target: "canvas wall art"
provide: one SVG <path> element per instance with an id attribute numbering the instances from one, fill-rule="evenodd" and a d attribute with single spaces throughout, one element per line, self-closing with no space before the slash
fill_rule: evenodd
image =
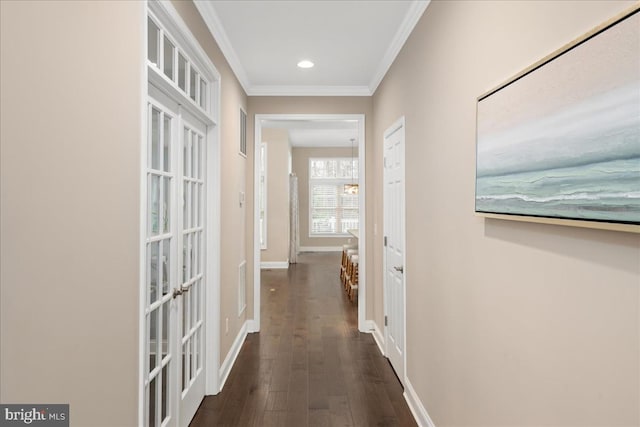
<path id="1" fill-rule="evenodd" d="M 640 224 L 640 9 L 635 10 L 553 55 L 512 80 L 478 99 L 477 115 L 476 212 L 629 224 Z"/>

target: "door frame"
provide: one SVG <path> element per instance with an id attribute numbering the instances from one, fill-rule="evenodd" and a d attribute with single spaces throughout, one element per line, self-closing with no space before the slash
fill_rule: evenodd
<path id="1" fill-rule="evenodd" d="M 403 184 L 401 197 L 402 221 L 402 235 L 403 240 L 402 249 L 404 261 L 403 266 L 404 270 L 402 275 L 403 287 L 402 315 L 403 345 L 402 353 L 403 361 L 402 372 L 396 372 L 403 386 L 406 385 L 407 358 L 406 357 L 407 342 L 406 331 L 406 300 L 407 290 L 406 286 L 407 282 L 406 247 L 406 141 L 406 137 L 405 116 L 402 116 L 383 132 L 383 155 L 382 160 L 384 161 L 384 144 L 388 136 L 402 128 L 402 147 L 403 145 L 402 172 Z M 384 317 L 388 317 L 389 309 L 387 294 L 388 286 L 386 277 L 387 261 L 386 247 L 383 246 L 382 280 L 383 290 L 383 303 Z M 382 167 L 383 187 L 383 208 L 382 212 L 383 216 L 383 240 L 386 235 L 385 196 L 384 188 L 385 176 L 385 168 L 383 163 Z M 384 330 L 384 352 L 387 359 L 390 352 L 389 348 L 390 342 L 388 335 L 388 328 L 385 323 Z"/>
<path id="2" fill-rule="evenodd" d="M 147 166 L 147 117 L 148 85 L 153 82 L 167 88 L 169 97 L 178 97 L 182 96 L 177 89 L 172 88 L 164 78 L 150 71 L 147 56 L 147 20 L 149 10 L 162 21 L 168 32 L 200 70 L 209 83 L 209 103 L 206 114 L 200 111 L 192 112 L 207 125 L 205 140 L 206 148 L 205 224 L 206 245 L 204 249 L 205 280 L 203 308 L 205 315 L 203 374 L 205 375 L 205 395 L 214 395 L 220 391 L 220 379 L 219 375 L 220 359 L 220 240 L 221 233 L 220 214 L 221 175 L 220 170 L 220 112 L 221 76 L 209 57 L 197 41 L 171 2 L 148 0 L 139 3 L 141 20 L 140 71 L 140 152 L 139 167 L 140 173 L 139 240 L 139 282 L 138 341 L 139 345 L 138 378 L 138 425 L 143 427 L 145 416 L 145 330 L 146 270 L 145 266 L 146 252 L 147 190 L 146 170 Z"/>
<path id="3" fill-rule="evenodd" d="M 254 129 L 254 205 L 253 213 L 254 231 L 253 281 L 254 285 L 253 297 L 254 301 L 254 317 L 249 323 L 249 332 L 260 332 L 260 313 L 261 296 L 260 265 L 261 255 L 259 229 L 259 167 L 261 158 L 260 149 L 260 144 L 262 140 L 262 121 L 289 121 L 302 120 L 306 121 L 321 120 L 358 120 L 358 151 L 359 171 L 358 175 L 359 191 L 359 227 L 361 231 L 358 243 L 360 249 L 359 253 L 358 318 L 358 328 L 360 332 L 371 332 L 366 317 L 366 296 L 367 292 L 366 279 L 366 184 L 365 176 L 366 162 L 365 125 L 365 114 L 255 114 Z"/>

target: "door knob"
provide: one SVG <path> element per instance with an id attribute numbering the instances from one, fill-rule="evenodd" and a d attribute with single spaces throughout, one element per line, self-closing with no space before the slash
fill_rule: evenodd
<path id="1" fill-rule="evenodd" d="M 394 269 L 399 272 L 402 273 L 403 273 L 404 269 L 403 270 L 403 266 L 394 266 Z"/>

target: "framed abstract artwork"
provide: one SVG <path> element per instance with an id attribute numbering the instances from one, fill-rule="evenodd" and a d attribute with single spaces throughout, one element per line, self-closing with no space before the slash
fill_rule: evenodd
<path id="1" fill-rule="evenodd" d="M 640 232 L 640 8 L 636 6 L 531 66 L 504 84 L 479 97 L 477 103 L 476 169 L 475 211 L 483 216 Z"/>

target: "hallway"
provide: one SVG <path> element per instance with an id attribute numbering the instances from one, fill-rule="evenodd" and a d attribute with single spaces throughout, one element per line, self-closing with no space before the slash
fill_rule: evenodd
<path id="1" fill-rule="evenodd" d="M 348 301 L 338 278 L 339 254 L 310 253 L 300 255 L 298 264 L 290 266 L 289 270 L 262 270 L 262 326 L 260 334 L 249 334 L 222 392 L 218 395 L 206 397 L 191 423 L 191 427 L 221 426 L 416 426 L 415 422 L 403 397 L 400 384 L 387 361 L 381 354 L 371 335 L 359 333 L 357 327 L 357 307 Z"/>

